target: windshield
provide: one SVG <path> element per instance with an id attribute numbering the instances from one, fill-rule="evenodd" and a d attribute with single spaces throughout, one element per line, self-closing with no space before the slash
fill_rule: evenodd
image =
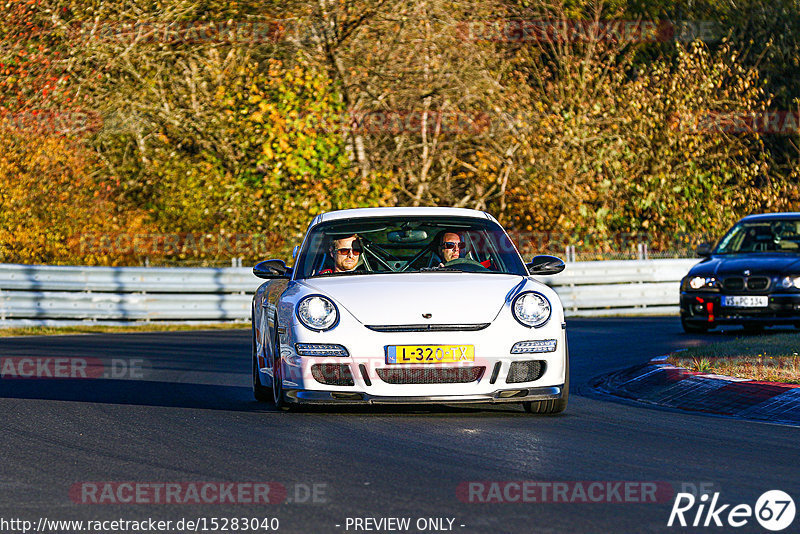
<path id="1" fill-rule="evenodd" d="M 773 252 L 800 253 L 800 219 L 795 220 L 780 220 L 738 223 L 721 240 L 714 253 L 723 254 Z"/>
<path id="2" fill-rule="evenodd" d="M 310 231 L 296 265 L 297 279 L 324 276 L 425 272 L 460 272 L 529 275 L 516 249 L 500 226 L 490 220 L 450 217 L 387 217 L 383 218 L 355 218 L 320 224 Z"/>

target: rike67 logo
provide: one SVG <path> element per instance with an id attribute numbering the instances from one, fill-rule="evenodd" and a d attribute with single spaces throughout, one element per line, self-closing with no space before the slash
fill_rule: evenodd
<path id="1" fill-rule="evenodd" d="M 792 524 L 796 514 L 795 504 L 791 496 L 780 490 L 770 490 L 759 496 L 753 508 L 748 504 L 739 504 L 735 505 L 719 503 L 720 492 L 716 492 L 712 495 L 704 494 L 697 498 L 692 493 L 678 493 L 672 507 L 667 526 L 696 527 L 722 526 L 741 527 L 749 523 L 753 516 L 763 528 L 772 531 L 782 531 Z"/>

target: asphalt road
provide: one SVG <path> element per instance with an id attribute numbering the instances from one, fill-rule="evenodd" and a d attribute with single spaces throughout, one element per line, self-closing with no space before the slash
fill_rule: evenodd
<path id="1" fill-rule="evenodd" d="M 797 466 L 800 432 L 797 428 L 663 410 L 615 400 L 592 393 L 587 384 L 591 378 L 681 347 L 730 338 L 730 334 L 686 336 L 675 318 L 569 320 L 568 324 L 573 389 L 567 413 L 556 417 L 531 417 L 515 407 L 391 407 L 283 413 L 252 400 L 249 384 L 249 330 L 203 332 L 116 334 L 0 339 L 0 358 L 35 356 L 85 358 L 90 368 L 114 375 L 88 379 L 0 379 L 2 433 L 0 470 L 0 532 L 20 532 L 2 520 L 80 520 L 205 519 L 242 517 L 279 518 L 279 532 L 421 532 L 451 531 L 467 533 L 729 531 L 733 528 L 667 528 L 675 491 L 702 485 L 719 494 L 719 503 L 754 505 L 761 493 L 777 488 L 800 497 L 800 470 Z M 241 483 L 274 482 L 288 491 L 288 499 L 278 504 L 84 504 L 87 481 L 102 489 L 120 488 L 103 482 L 138 482 L 140 486 L 179 482 L 183 488 L 206 481 Z M 539 500 L 549 483 L 570 482 L 565 502 L 468 502 L 488 496 L 494 486 L 487 481 L 526 481 L 538 483 L 532 495 Z M 630 502 L 584 503 L 575 487 L 587 489 L 591 481 L 609 482 L 604 493 L 614 500 L 613 482 L 657 482 L 659 502 L 636 502 L 636 495 L 619 499 Z M 356 518 L 411 518 L 409 530 L 373 529 L 373 522 L 356 523 Z M 416 529 L 418 519 L 444 518 L 442 528 Z M 753 518 L 736 532 L 766 532 Z M 800 530 L 800 518 L 786 532 Z M 476 489 L 472 494 L 458 493 L 464 487 Z M 697 506 L 685 515 L 692 522 Z M 308 495 L 316 484 L 316 498 Z"/>

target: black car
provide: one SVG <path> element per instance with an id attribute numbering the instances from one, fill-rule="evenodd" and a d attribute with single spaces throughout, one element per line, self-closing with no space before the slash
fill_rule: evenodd
<path id="1" fill-rule="evenodd" d="M 707 331 L 719 325 L 741 325 L 750 330 L 758 330 L 770 325 L 787 324 L 800 327 L 800 213 L 773 213 L 747 216 L 736 223 L 713 248 L 708 244 L 698 246 L 697 254 L 705 259 L 693 267 L 681 283 L 680 306 L 681 321 L 685 331 L 694 333 Z"/>

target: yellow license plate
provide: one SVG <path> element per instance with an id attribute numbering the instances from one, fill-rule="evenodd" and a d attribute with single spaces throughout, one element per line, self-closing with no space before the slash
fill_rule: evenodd
<path id="1" fill-rule="evenodd" d="M 435 364 L 444 363 L 473 362 L 475 358 L 474 353 L 474 346 L 470 345 L 428 345 L 424 346 L 410 345 L 405 345 L 401 346 L 386 346 L 386 363 L 391 364 L 414 363 Z"/>

